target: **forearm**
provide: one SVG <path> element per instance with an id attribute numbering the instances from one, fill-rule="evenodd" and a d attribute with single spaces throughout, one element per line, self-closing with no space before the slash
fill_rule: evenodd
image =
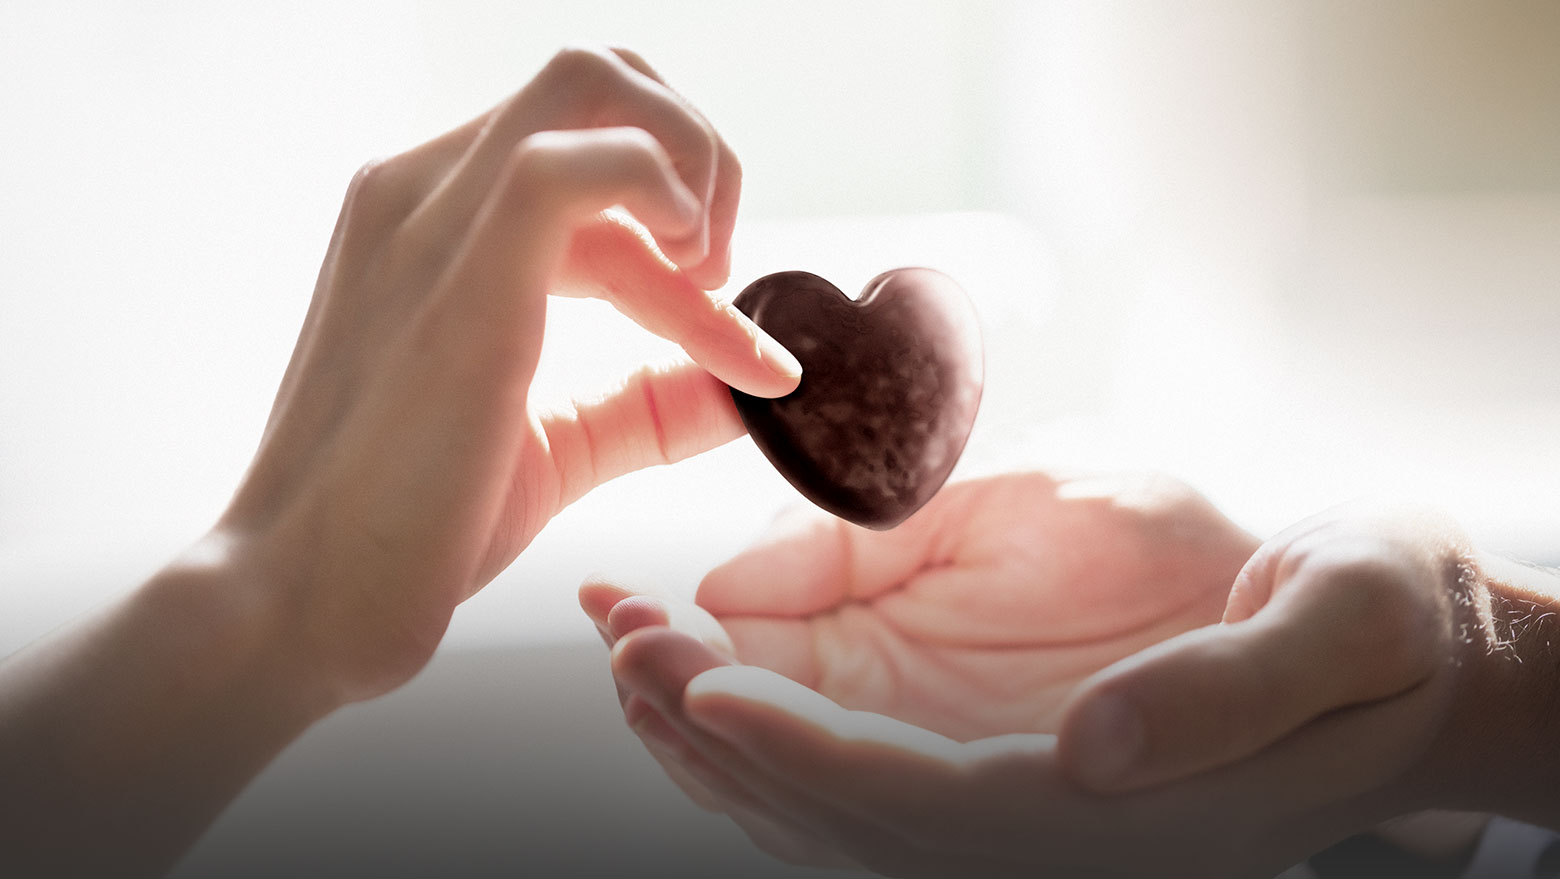
<path id="1" fill-rule="evenodd" d="M 266 597 L 265 585 L 247 581 L 239 566 L 209 540 L 201 550 L 169 566 L 123 600 L 0 663 L 0 861 L 0 873 L 24 875 L 136 875 L 161 873 L 171 866 L 245 784 L 294 738 L 338 703 L 330 687 L 289 644 L 284 616 Z"/>

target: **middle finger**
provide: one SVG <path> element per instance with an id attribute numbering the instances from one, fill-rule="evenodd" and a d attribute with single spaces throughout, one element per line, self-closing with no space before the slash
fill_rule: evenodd
<path id="1" fill-rule="evenodd" d="M 632 126 L 645 130 L 661 143 L 686 187 L 705 203 L 706 213 L 697 231 L 676 241 L 656 240 L 674 263 L 698 264 L 708 247 L 708 203 L 717 162 L 716 139 L 708 124 L 663 85 L 638 72 L 613 53 L 586 49 L 567 49 L 558 53 L 532 81 L 493 113 L 486 126 L 443 183 L 414 214 L 408 224 L 418 239 L 457 240 L 494 186 L 509 156 L 524 139 L 543 130 Z"/>

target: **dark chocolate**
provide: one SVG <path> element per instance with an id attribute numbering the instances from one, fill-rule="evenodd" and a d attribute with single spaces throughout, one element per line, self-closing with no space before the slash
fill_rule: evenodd
<path id="1" fill-rule="evenodd" d="M 977 319 L 967 296 L 949 276 L 927 268 L 901 268 L 876 276 L 855 301 L 820 276 L 800 271 L 779 272 L 756 280 L 740 293 L 733 304 L 788 349 L 803 365 L 800 387 L 787 396 L 771 400 L 732 391 L 738 411 L 757 445 L 785 478 L 815 505 L 861 526 L 882 530 L 898 525 L 926 503 L 946 481 L 966 445 L 983 389 L 983 355 Z"/>

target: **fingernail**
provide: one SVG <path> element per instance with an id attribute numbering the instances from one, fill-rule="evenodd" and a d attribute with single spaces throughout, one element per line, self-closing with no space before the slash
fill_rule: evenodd
<path id="1" fill-rule="evenodd" d="M 757 336 L 759 353 L 765 364 L 774 372 L 789 379 L 799 378 L 803 371 L 801 364 L 789 351 L 776 340 L 761 329 L 757 329 Z"/>
<path id="2" fill-rule="evenodd" d="M 1082 716 L 1073 725 L 1073 734 L 1078 741 L 1076 771 L 1082 781 L 1091 788 L 1108 789 L 1120 783 L 1139 759 L 1144 744 L 1144 732 L 1141 719 L 1124 698 L 1112 695 L 1099 696 L 1083 710 Z"/>

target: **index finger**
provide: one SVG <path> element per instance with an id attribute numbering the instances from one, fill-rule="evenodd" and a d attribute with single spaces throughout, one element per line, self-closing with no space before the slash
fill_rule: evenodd
<path id="1" fill-rule="evenodd" d="M 607 214 L 602 220 L 575 231 L 563 268 L 562 280 L 569 288 L 609 301 L 617 310 L 652 333 L 680 345 L 692 359 L 727 384 L 756 396 L 773 397 L 790 393 L 798 384 L 802 369 L 794 356 L 731 304 L 715 300 L 680 271 L 673 270 L 652 249 L 635 225 Z"/>
<path id="2" fill-rule="evenodd" d="M 667 159 L 682 182 L 704 208 L 712 192 L 718 159 L 714 134 L 706 120 L 662 84 L 643 75 L 612 53 L 579 48 L 560 51 L 530 83 L 492 113 L 461 159 L 435 192 L 419 207 L 408 225 L 418 227 L 426 238 L 458 238 L 480 208 L 516 146 L 540 131 L 628 127 L 646 130 L 666 151 Z M 703 212 L 696 227 L 686 234 L 657 236 L 662 250 L 677 263 L 704 264 L 708 214 Z"/>

